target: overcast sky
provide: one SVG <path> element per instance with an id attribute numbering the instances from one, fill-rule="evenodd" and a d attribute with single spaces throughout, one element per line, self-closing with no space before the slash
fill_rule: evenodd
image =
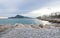
<path id="1" fill-rule="evenodd" d="M 60 0 L 0 0 L 0 16 L 3 16 L 8 17 L 17 15 L 17 14 L 31 17 L 35 17 L 40 16 L 45 14 L 48 15 L 53 12 L 55 12 L 59 11 L 60 13 Z"/>

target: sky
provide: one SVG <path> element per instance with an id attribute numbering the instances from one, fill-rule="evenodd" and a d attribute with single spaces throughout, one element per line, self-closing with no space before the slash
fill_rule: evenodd
<path id="1" fill-rule="evenodd" d="M 59 12 L 60 12 L 60 0 L 0 0 L 0 17 L 9 17 L 17 15 L 17 14 L 30 17 L 36 17 L 44 15 L 48 15 L 52 13 Z"/>

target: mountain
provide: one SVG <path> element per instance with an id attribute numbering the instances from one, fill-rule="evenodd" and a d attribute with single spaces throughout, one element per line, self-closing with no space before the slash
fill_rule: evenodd
<path id="1" fill-rule="evenodd" d="M 8 17 L 9 19 L 18 18 L 28 18 L 30 17 L 26 17 L 21 15 L 17 15 L 13 17 Z"/>

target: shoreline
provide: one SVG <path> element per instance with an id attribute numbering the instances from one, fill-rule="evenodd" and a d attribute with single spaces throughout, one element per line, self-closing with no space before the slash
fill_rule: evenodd
<path id="1" fill-rule="evenodd" d="M 54 18 L 54 19 L 53 18 L 49 18 L 49 19 L 41 19 L 41 20 L 48 21 L 53 23 L 60 23 L 60 18 Z M 40 19 L 39 19 L 40 20 Z"/>
<path id="2" fill-rule="evenodd" d="M 38 25 L 30 24 L 15 24 L 13 25 L 9 24 L 5 24 L 7 25 L 2 24 L 1 26 L 0 24 L 0 32 L 2 32 L 10 28 L 25 28 L 36 29 L 44 28 L 49 29 L 52 27 L 50 26 L 56 27 L 60 27 L 60 24 L 42 24 Z"/>

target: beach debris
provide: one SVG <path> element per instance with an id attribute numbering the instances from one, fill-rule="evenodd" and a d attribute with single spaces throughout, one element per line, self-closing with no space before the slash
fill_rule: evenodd
<path id="1" fill-rule="evenodd" d="M 43 28 L 43 24 L 40 24 L 39 27 L 42 28 Z"/>
<path id="2" fill-rule="evenodd" d="M 22 24 L 16 24 L 16 27 L 19 28 L 24 28 L 26 27 Z"/>
<path id="3" fill-rule="evenodd" d="M 30 25 L 31 27 L 36 29 L 40 29 L 41 28 L 37 25 Z"/>
<path id="4" fill-rule="evenodd" d="M 10 28 L 13 28 L 13 26 L 5 25 L 0 25 L 0 32 L 2 32 Z"/>

